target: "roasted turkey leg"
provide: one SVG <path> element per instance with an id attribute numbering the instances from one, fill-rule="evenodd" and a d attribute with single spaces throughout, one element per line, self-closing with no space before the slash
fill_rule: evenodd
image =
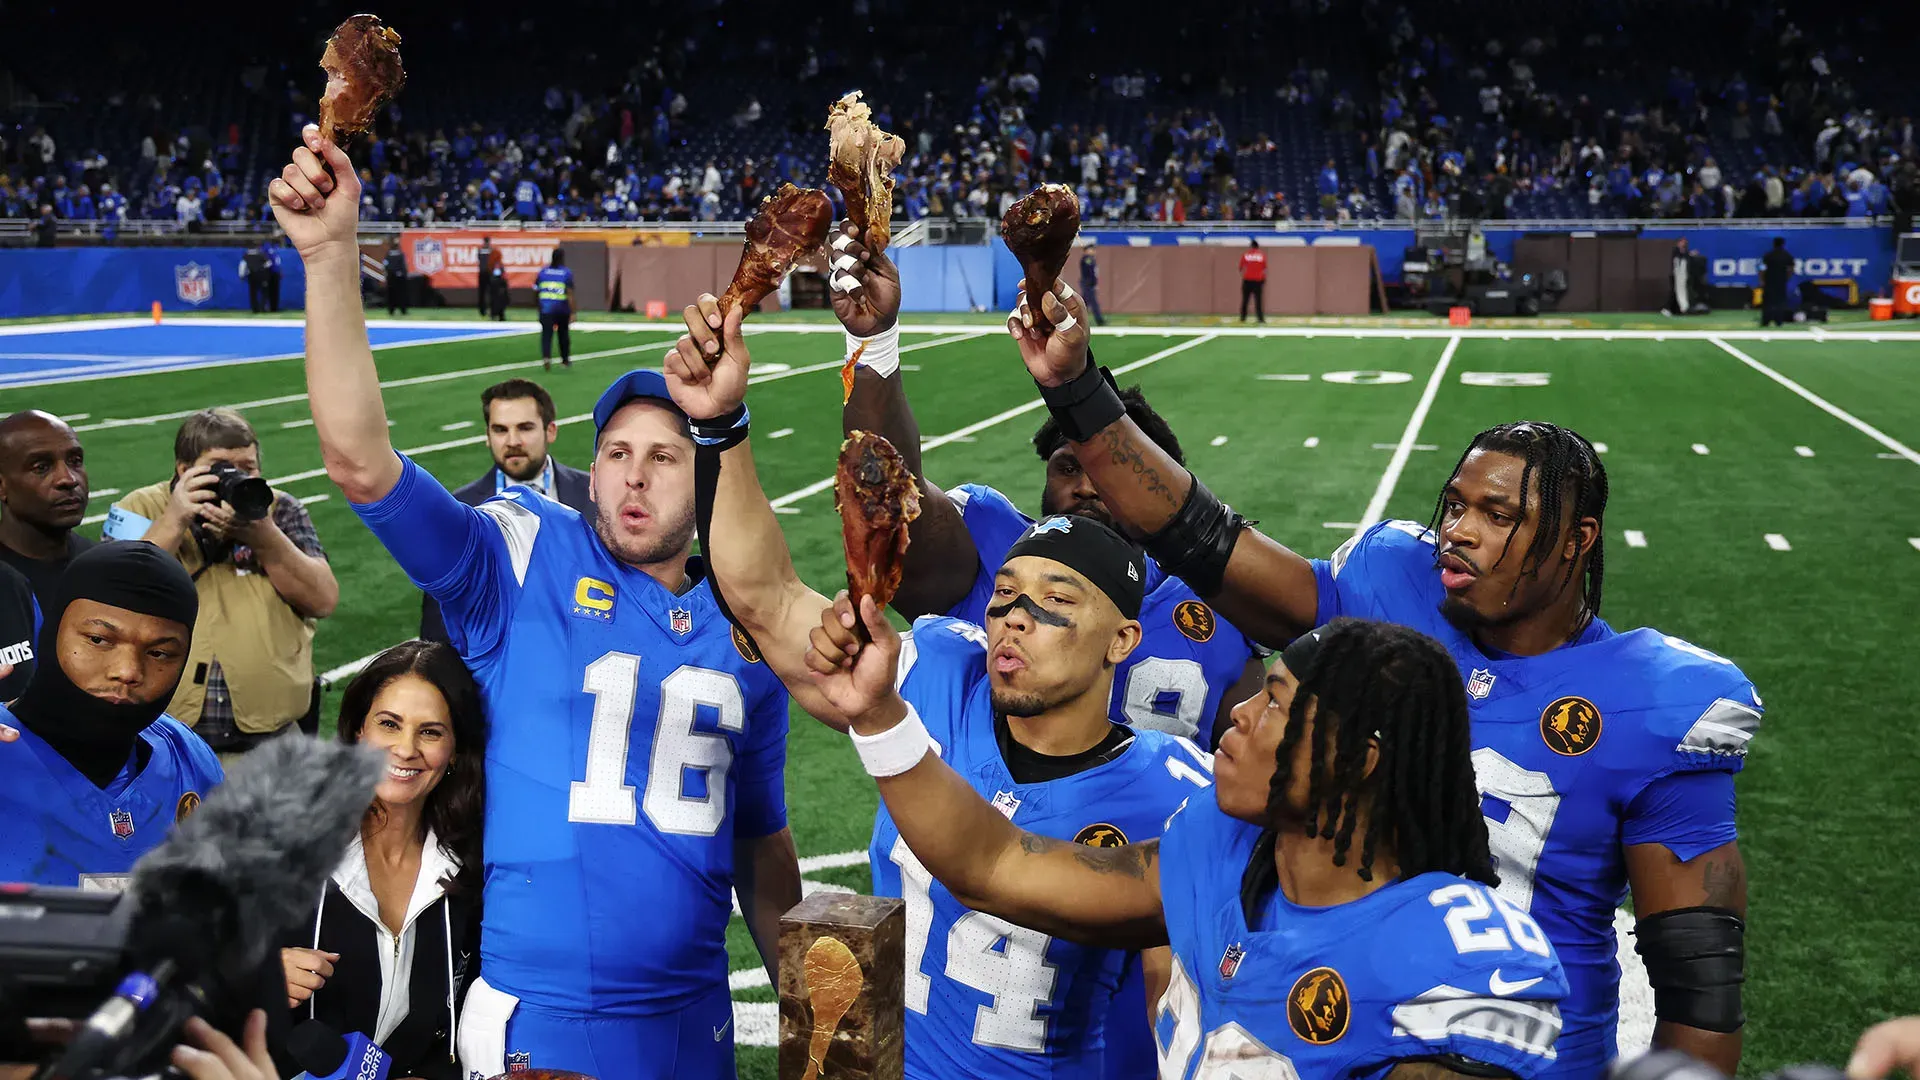
<path id="1" fill-rule="evenodd" d="M 744 305 L 749 314 L 772 291 L 799 259 L 818 249 L 824 241 L 834 215 L 831 203 L 825 193 L 817 189 L 800 189 L 789 183 L 764 200 L 747 226 L 741 259 L 731 282 L 718 301 L 722 317 L 736 305 Z"/>
<path id="2" fill-rule="evenodd" d="M 1052 329 L 1052 322 L 1045 315 L 1039 298 L 1052 289 L 1065 265 L 1079 229 L 1079 211 L 1077 198 L 1071 188 L 1061 184 L 1045 184 L 1014 203 L 1003 218 L 1001 229 L 1003 238 L 1012 254 L 1020 261 L 1027 284 L 1028 306 L 1035 330 L 1045 333 Z"/>
<path id="3" fill-rule="evenodd" d="M 835 505 L 842 519 L 849 592 L 857 612 L 862 596 L 871 596 L 880 609 L 890 603 L 901 583 L 909 540 L 909 524 L 920 515 L 919 484 L 896 448 L 881 435 L 855 430 L 842 444 L 835 476 Z M 866 640 L 865 623 L 856 623 L 857 632 Z"/>
<path id="4" fill-rule="evenodd" d="M 328 76 L 327 87 L 320 101 L 320 137 L 336 143 L 367 130 L 380 107 L 404 86 L 405 76 L 399 52 L 400 35 L 371 14 L 357 14 L 342 22 L 329 38 L 320 65 Z"/>

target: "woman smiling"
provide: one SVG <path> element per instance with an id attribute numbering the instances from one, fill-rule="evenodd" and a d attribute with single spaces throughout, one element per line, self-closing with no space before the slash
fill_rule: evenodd
<path id="1" fill-rule="evenodd" d="M 457 654 L 444 644 L 410 640 L 377 656 L 343 692 L 338 739 L 380 748 L 389 764 L 355 840 L 331 876 L 308 931 L 282 949 L 288 1001 L 296 1023 L 315 1018 L 337 1032 L 363 1032 L 393 1057 L 392 1075 L 432 1079 L 460 1077 L 455 1051 L 458 1003 L 468 977 L 478 931 L 486 721 L 479 689 Z"/>

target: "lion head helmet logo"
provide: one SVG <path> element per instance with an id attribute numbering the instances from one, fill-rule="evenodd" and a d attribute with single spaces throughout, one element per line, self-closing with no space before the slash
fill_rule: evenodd
<path id="1" fill-rule="evenodd" d="M 1350 1003 L 1348 990 L 1340 974 L 1330 967 L 1318 967 L 1301 975 L 1288 994 L 1288 1013 L 1290 1028 L 1303 1040 L 1316 1046 L 1334 1043 L 1345 1034 L 1350 1021 Z"/>
<path id="2" fill-rule="evenodd" d="M 1562 756 L 1579 756 L 1595 746 L 1602 732 L 1602 716 L 1598 709 L 1587 699 L 1575 696 L 1558 698 L 1543 710 L 1540 721 L 1542 738 L 1549 748 Z"/>

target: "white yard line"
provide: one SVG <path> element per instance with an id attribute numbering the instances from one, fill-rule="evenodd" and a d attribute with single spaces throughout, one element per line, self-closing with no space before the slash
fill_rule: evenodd
<path id="1" fill-rule="evenodd" d="M 1643 548 L 1647 546 L 1647 540 L 1644 531 L 1628 529 L 1624 533 L 1624 538 L 1627 545 L 1633 548 Z"/>
<path id="2" fill-rule="evenodd" d="M 1764 535 L 1764 539 L 1771 550 L 1778 551 L 1792 551 L 1791 544 L 1784 535 L 1776 533 L 1769 533 Z"/>
<path id="3" fill-rule="evenodd" d="M 1317 448 L 1320 443 L 1320 439 L 1316 435 L 1305 439 L 1303 443 L 1303 447 L 1308 449 Z"/>
<path id="4" fill-rule="evenodd" d="M 82 374 L 65 374 L 27 381 L 8 381 L 6 376 L 0 376 L 0 390 L 14 390 L 70 383 L 153 374 L 170 374 L 178 372 L 287 360 L 301 359 L 303 352 L 251 356 L 210 358 L 187 363 L 152 367 L 152 357 L 125 357 L 120 361 L 103 364 Z M 496 329 L 492 332 L 385 343 L 372 347 L 376 352 L 424 345 L 457 343 L 503 337 L 520 336 L 529 331 Z"/>
<path id="5" fill-rule="evenodd" d="M 1356 537 L 1382 520 L 1388 502 L 1416 445 L 1419 433 L 1462 337 L 1456 334 L 1449 338 L 1411 415 L 1389 463 L 1379 482 L 1362 518 L 1354 531 Z"/>
<path id="6" fill-rule="evenodd" d="M 384 381 L 379 384 L 384 389 L 423 385 L 540 366 L 542 362 L 535 360 L 505 363 Z M 76 432 L 142 425 L 183 418 L 201 410 L 194 409 L 130 418 L 113 418 L 76 427 Z M 673 341 L 660 341 L 583 354 L 574 358 L 576 362 L 628 354 L 671 345 Z M 221 407 L 240 410 L 301 402 L 308 399 L 308 394 L 300 393 L 229 404 Z M 302 426 L 301 422 L 295 421 L 281 426 Z M 411 342 L 406 344 L 426 344 L 432 342 Z M 455 341 L 468 339 L 442 339 Z M 396 346 L 381 346 L 385 349 Z"/>
<path id="7" fill-rule="evenodd" d="M 1716 346 L 1805 400 L 1876 441 L 1905 460 L 1920 466 L 1920 453 L 1856 417 L 1725 341 L 1716 336 L 1707 338 Z"/>
<path id="8" fill-rule="evenodd" d="M 1916 550 L 1920 550 L 1920 537 L 1911 537 L 1909 540 L 1910 545 L 1914 547 Z"/>
<path id="9" fill-rule="evenodd" d="M 1706 456 L 1710 454 L 1710 448 L 1705 444 L 1696 442 L 1690 445 L 1692 450 L 1696 455 Z"/>
<path id="10" fill-rule="evenodd" d="M 1603 442 L 1594 442 L 1592 445 L 1597 454 L 1604 454 L 1609 452 L 1609 447 L 1607 443 Z"/>
<path id="11" fill-rule="evenodd" d="M 1804 458 L 1811 458 L 1815 456 L 1815 452 L 1810 447 L 1802 445 L 1798 445 L 1793 448 L 1797 455 Z"/>

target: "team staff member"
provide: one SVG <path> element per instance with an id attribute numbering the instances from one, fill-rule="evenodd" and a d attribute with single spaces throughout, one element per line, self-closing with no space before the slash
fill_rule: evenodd
<path id="1" fill-rule="evenodd" d="M 574 275 L 565 265 L 565 252 L 557 247 L 552 253 L 550 266 L 541 270 L 535 279 L 541 329 L 541 349 L 544 369 L 551 370 L 552 340 L 557 330 L 563 366 L 570 367 L 570 325 L 574 319 L 573 298 Z"/>
<path id="2" fill-rule="evenodd" d="M 178 563 L 150 544 L 117 542 L 97 546 L 73 560 L 46 615 L 39 639 L 39 662 L 23 696 L 9 707 L 0 705 L 0 727 L 15 729 L 0 750 L 0 880 L 48 885 L 120 888 L 137 858 L 162 840 L 173 823 L 191 813 L 224 776 L 219 761 L 203 740 L 164 711 L 185 668 L 199 605 L 191 579 Z"/>
<path id="3" fill-rule="evenodd" d="M 50 611 L 61 578 L 70 561 L 96 543 L 76 532 L 89 502 L 89 485 L 83 449 L 72 427 L 49 413 L 30 409 L 0 420 L 0 560 L 26 576 L 43 613 Z"/>
<path id="4" fill-rule="evenodd" d="M 387 308 L 390 316 L 397 310 L 401 314 L 408 314 L 410 282 L 404 252 L 396 242 L 387 252 L 385 262 Z"/>
<path id="5" fill-rule="evenodd" d="M 1105 321 L 1098 297 L 1099 277 L 1097 260 L 1092 249 L 1093 243 L 1090 239 L 1083 248 L 1079 264 L 1079 274 L 1081 289 L 1085 304 L 1092 315 L 1096 326 L 1105 326 Z"/>
<path id="6" fill-rule="evenodd" d="M 476 507 L 514 485 L 525 485 L 589 517 L 594 516 L 589 474 L 561 463 L 550 452 L 559 432 L 555 405 L 545 388 L 529 380 L 514 378 L 487 388 L 481 395 L 489 449 L 495 467 L 453 493 L 460 502 Z M 448 643 L 447 631 L 437 601 L 424 594 L 420 639 Z"/>
<path id="7" fill-rule="evenodd" d="M 1264 323 L 1264 303 L 1263 294 L 1267 268 L 1267 256 L 1260 250 L 1257 240 L 1250 239 L 1249 248 L 1241 255 L 1240 268 L 1242 280 L 1240 321 L 1246 321 L 1249 299 L 1253 302 L 1259 322 Z"/>

